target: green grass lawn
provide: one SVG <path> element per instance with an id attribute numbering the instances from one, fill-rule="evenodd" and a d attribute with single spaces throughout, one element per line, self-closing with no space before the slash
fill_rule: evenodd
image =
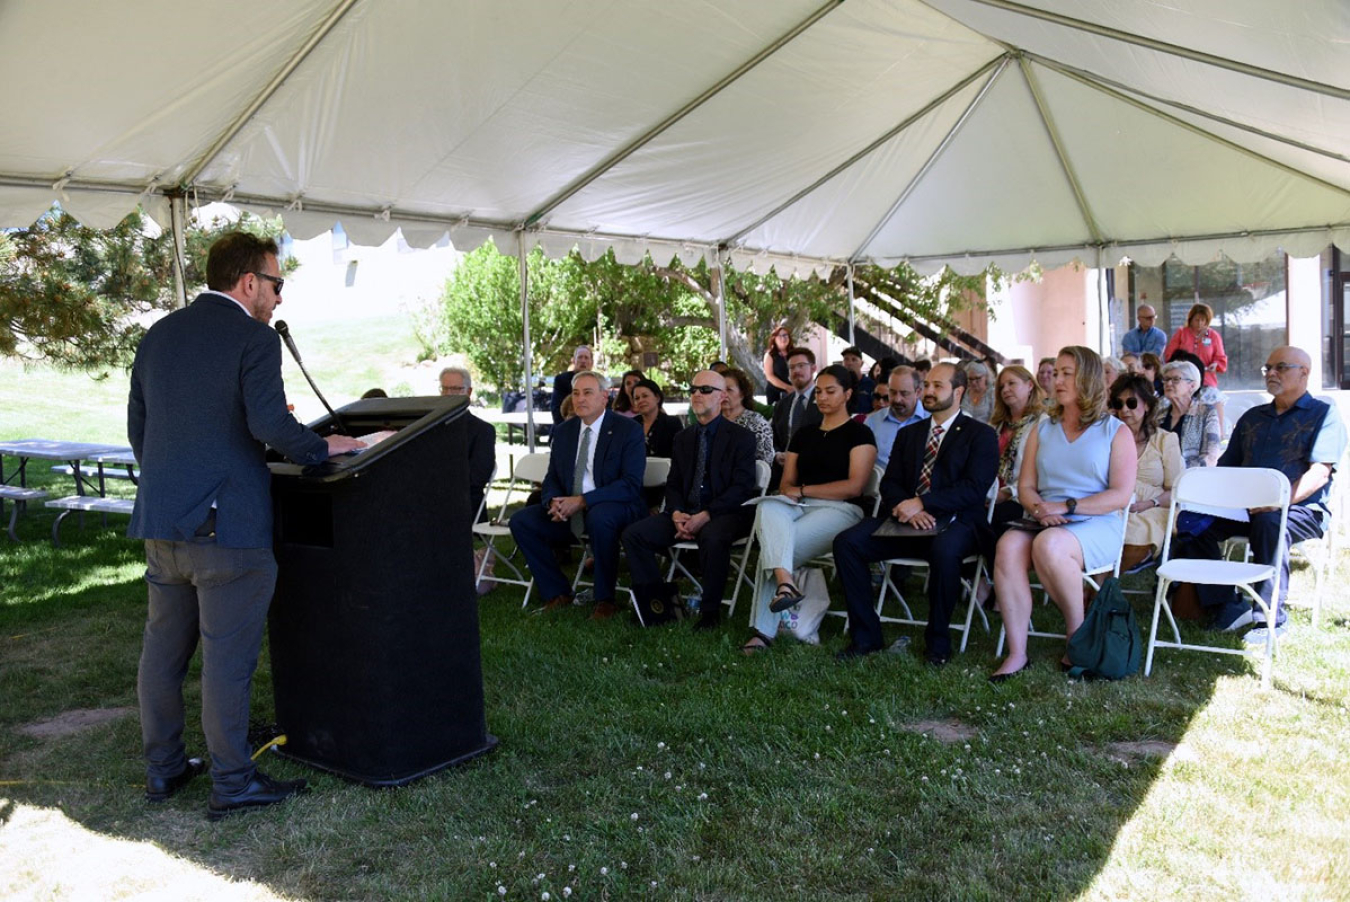
<path id="1" fill-rule="evenodd" d="M 21 544 L 0 548 L 0 898 L 483 899 L 774 899 L 1350 899 L 1350 769 L 1350 606 L 1343 591 L 1344 555 L 1329 585 L 1321 630 L 1312 629 L 1306 604 L 1313 580 L 1306 566 L 1295 570 L 1293 629 L 1276 663 L 1274 689 L 1261 690 L 1256 667 L 1238 658 L 1162 653 L 1153 676 L 1111 684 L 1070 684 L 1055 668 L 1059 644 L 1033 639 L 1034 669 L 1017 681 L 990 687 L 995 636 L 977 633 L 968 651 L 942 670 L 927 669 L 915 655 L 879 655 L 842 666 L 832 656 L 843 644 L 838 619 L 828 618 L 822 648 L 783 642 L 754 659 L 737 655 L 749 610 L 743 597 L 733 623 L 705 635 L 681 625 L 642 631 L 622 617 L 597 625 L 580 608 L 545 617 L 520 608 L 520 592 L 501 588 L 479 601 L 488 727 L 501 746 L 472 763 L 395 790 L 370 790 L 269 754 L 263 766 L 276 777 L 309 777 L 314 792 L 284 805 L 211 824 L 204 818 L 209 784 L 201 779 L 163 807 L 145 806 L 134 684 L 145 605 L 141 548 L 123 537 L 125 518 L 66 523 L 60 550 L 47 542 L 53 513 L 35 508 L 20 520 Z M 80 377 L 31 374 L 29 383 L 60 395 L 79 387 L 117 410 L 46 412 L 45 401 L 4 399 L 5 433 L 114 440 L 121 416 L 119 393 Z M 339 365 L 345 340 L 338 330 L 311 353 L 337 380 L 344 371 L 363 391 L 370 373 Z M 35 735 L 32 726 L 87 708 L 112 713 L 108 721 L 59 735 Z M 254 687 L 254 719 L 272 718 L 272 672 L 264 652 Z M 188 749 L 202 754 L 197 683 L 188 682 Z M 1146 627 L 1152 602 L 1135 601 Z"/>

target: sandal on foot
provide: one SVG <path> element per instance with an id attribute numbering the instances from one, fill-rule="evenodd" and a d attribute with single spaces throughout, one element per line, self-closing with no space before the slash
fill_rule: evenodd
<path id="1" fill-rule="evenodd" d="M 766 650 L 773 644 L 773 638 L 755 630 L 742 646 L 740 650 L 743 655 L 750 656 L 757 654 Z"/>
<path id="2" fill-rule="evenodd" d="M 792 607 L 804 599 L 804 595 L 792 584 L 786 582 L 778 584 L 775 596 L 770 604 L 770 612 L 779 613 Z"/>

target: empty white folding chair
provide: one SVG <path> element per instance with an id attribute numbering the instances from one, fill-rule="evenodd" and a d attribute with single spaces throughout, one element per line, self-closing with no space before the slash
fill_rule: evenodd
<path id="1" fill-rule="evenodd" d="M 496 517 L 484 522 L 474 522 L 473 534 L 484 541 L 485 551 L 475 581 L 475 589 L 480 584 L 489 561 L 495 559 L 493 580 L 498 583 L 521 585 L 527 589 L 521 607 L 527 607 L 533 584 L 533 577 L 522 571 L 510 557 L 502 554 L 496 546 L 497 540 L 510 535 L 507 512 L 514 495 L 525 496 L 544 480 L 547 474 L 549 462 L 549 452 L 538 452 L 525 455 L 516 460 L 509 479 L 502 504 Z M 499 566 L 507 566 L 513 576 L 502 576 L 499 570 Z"/>
<path id="2" fill-rule="evenodd" d="M 1262 678 L 1264 685 L 1270 686 L 1273 657 L 1276 649 L 1275 602 L 1279 598 L 1281 569 L 1291 492 L 1289 481 L 1280 471 L 1264 468 L 1217 467 L 1188 469 L 1173 489 L 1166 538 L 1158 571 L 1158 580 L 1144 673 L 1150 675 L 1156 648 L 1164 648 L 1225 654 L 1251 655 L 1252 650 L 1184 643 L 1166 595 L 1172 582 L 1230 586 L 1245 592 L 1265 616 L 1267 630 Z M 1269 565 L 1244 561 L 1170 558 L 1172 535 L 1178 514 L 1188 509 L 1213 514 L 1216 508 L 1241 511 L 1261 507 L 1278 507 L 1281 512 L 1275 559 Z M 1272 604 L 1266 604 L 1254 587 L 1265 580 L 1272 580 Z M 1158 639 L 1159 621 L 1164 614 L 1174 635 L 1171 641 Z"/>
<path id="3" fill-rule="evenodd" d="M 1121 539 L 1114 562 L 1107 566 L 1081 572 L 1083 582 L 1095 591 L 1100 591 L 1100 579 L 1108 575 L 1119 578 L 1124 545 L 1124 537 L 1127 526 L 1130 509 L 1136 501 L 1133 494 L 1126 506 L 1121 510 L 1112 515 L 1121 518 L 1120 535 Z M 1037 631 L 1032 620 L 1027 633 L 1028 637 L 1068 639 L 1064 632 Z M 1006 635 L 1006 628 L 1001 626 L 995 656 L 1002 656 Z M 1049 604 L 1051 600 L 1043 585 L 1033 582 L 1032 589 L 1040 589 L 1043 595 L 1042 604 Z"/>
<path id="4" fill-rule="evenodd" d="M 730 599 L 723 599 L 722 603 L 728 605 L 728 617 L 733 614 L 742 584 L 748 585 L 753 592 L 754 584 L 746 575 L 746 569 L 754 542 L 755 533 L 753 528 L 748 536 L 733 543 L 733 553 L 732 564 L 736 569 L 733 592 Z M 681 552 L 696 552 L 698 547 L 697 541 L 677 542 L 670 550 L 670 566 L 666 576 L 666 582 L 672 581 L 677 571 L 696 585 L 698 591 L 702 593 L 702 584 L 680 560 Z M 755 460 L 756 484 L 761 498 L 766 493 L 771 477 L 771 466 L 763 460 Z"/>
<path id="5" fill-rule="evenodd" d="M 899 586 L 893 577 L 893 567 L 902 566 L 914 570 L 928 571 L 931 565 L 927 559 L 914 557 L 898 557 L 882 561 L 882 581 L 876 600 L 876 611 L 881 622 L 908 625 L 927 626 L 927 621 L 915 617 Z M 969 600 L 964 623 L 951 623 L 950 628 L 961 634 L 959 652 L 964 652 L 967 646 L 973 619 L 977 610 L 987 632 L 989 628 L 988 620 L 976 599 L 975 589 L 987 568 L 983 556 L 977 553 L 965 557 L 962 562 L 962 568 L 973 565 L 975 570 L 971 580 L 961 579 L 962 589 Z M 903 616 L 891 617 L 881 615 L 888 595 L 894 597 L 901 609 Z M 998 490 L 998 483 L 996 478 L 990 491 L 986 508 L 987 522 L 991 523 Z"/>

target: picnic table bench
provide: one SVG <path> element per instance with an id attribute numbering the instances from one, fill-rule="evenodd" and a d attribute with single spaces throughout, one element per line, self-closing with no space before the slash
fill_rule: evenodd
<path id="1" fill-rule="evenodd" d="M 0 485 L 0 500 L 7 500 L 13 502 L 13 507 L 8 525 L 8 534 L 11 540 L 17 542 L 19 541 L 16 531 L 16 525 L 18 516 L 28 502 L 41 500 L 49 496 L 44 490 L 8 485 Z"/>
<path id="2" fill-rule="evenodd" d="M 86 495 L 75 495 L 45 502 L 45 507 L 62 510 L 53 523 L 52 542 L 55 547 L 60 547 L 59 532 L 62 521 L 72 512 L 90 512 L 131 515 L 136 500 Z"/>

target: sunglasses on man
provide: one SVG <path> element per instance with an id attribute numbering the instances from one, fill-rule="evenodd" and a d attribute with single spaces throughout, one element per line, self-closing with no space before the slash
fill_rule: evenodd
<path id="1" fill-rule="evenodd" d="M 720 391 L 724 390 L 714 386 L 706 385 L 694 385 L 689 388 L 691 393 L 695 393 L 707 395 Z"/>

